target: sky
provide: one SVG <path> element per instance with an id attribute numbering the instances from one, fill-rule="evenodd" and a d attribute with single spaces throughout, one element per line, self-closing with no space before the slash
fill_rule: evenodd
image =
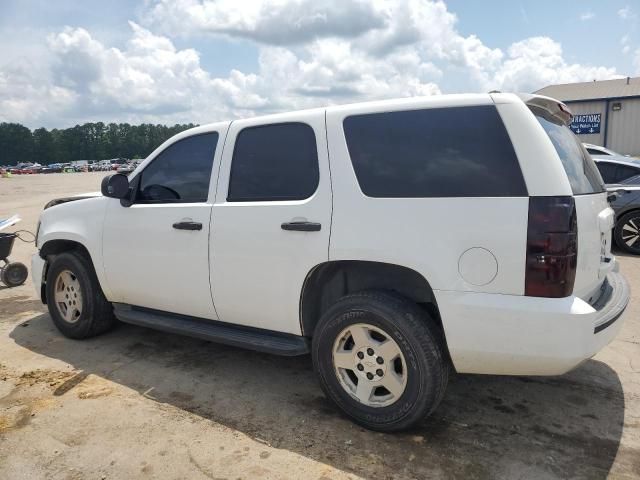
<path id="1" fill-rule="evenodd" d="M 89 0 L 0 0 L 0 122 L 18 122 L 30 127 L 64 128 L 91 121 L 142 123 L 205 123 L 298 109 L 387 98 L 469 92 L 508 91 L 531 92 L 550 84 L 597 80 L 640 75 L 640 3 L 636 0 L 583 1 L 555 0 L 517 1 L 421 0 Z"/>

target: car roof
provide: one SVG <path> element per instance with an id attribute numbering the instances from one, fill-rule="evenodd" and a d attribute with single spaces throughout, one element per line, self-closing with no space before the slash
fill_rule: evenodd
<path id="1" fill-rule="evenodd" d="M 636 168 L 640 168 L 640 160 L 622 160 L 603 158 L 594 158 L 593 160 L 596 162 L 605 162 L 617 164 L 634 167 Z"/>

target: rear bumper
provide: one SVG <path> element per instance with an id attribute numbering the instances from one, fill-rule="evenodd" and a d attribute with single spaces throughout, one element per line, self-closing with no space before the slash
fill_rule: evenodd
<path id="1" fill-rule="evenodd" d="M 436 292 L 437 299 L 452 360 L 458 372 L 468 373 L 523 375 L 556 375 L 565 373 L 590 358 L 612 341 L 623 325 L 622 315 L 629 301 L 630 293 L 628 283 L 619 272 L 610 272 L 600 296 L 592 305 L 575 296 L 557 299 L 461 292 Z"/>

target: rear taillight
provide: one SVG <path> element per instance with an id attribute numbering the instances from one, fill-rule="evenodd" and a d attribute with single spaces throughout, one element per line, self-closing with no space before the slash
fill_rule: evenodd
<path id="1" fill-rule="evenodd" d="M 575 204 L 573 197 L 530 197 L 529 202 L 529 209 L 526 262 L 525 291 L 525 296 L 548 297 L 558 298 L 568 296 L 572 293 L 575 279 L 577 262 L 577 218 Z"/>

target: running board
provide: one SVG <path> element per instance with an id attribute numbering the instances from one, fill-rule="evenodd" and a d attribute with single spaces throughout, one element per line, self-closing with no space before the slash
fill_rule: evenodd
<path id="1" fill-rule="evenodd" d="M 218 343 L 284 356 L 294 356 L 306 354 L 310 352 L 308 341 L 305 337 L 268 330 L 236 325 L 217 321 L 186 316 L 118 303 L 114 303 L 114 314 L 122 322 L 175 334 L 183 335 Z"/>

